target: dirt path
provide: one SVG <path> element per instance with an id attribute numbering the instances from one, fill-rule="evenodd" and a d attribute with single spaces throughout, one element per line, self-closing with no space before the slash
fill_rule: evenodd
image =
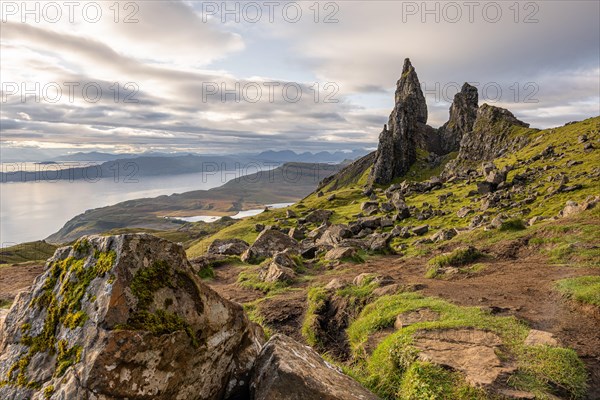
<path id="1" fill-rule="evenodd" d="M 44 269 L 44 265 L 33 265 L 25 264 L 4 266 L 0 267 L 0 302 L 5 301 L 12 302 L 18 293 L 26 289 L 31 286 L 35 278 L 42 273 Z"/>

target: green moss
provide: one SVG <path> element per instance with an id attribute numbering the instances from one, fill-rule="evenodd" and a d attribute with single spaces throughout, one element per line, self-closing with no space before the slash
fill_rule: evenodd
<path id="1" fill-rule="evenodd" d="M 162 260 L 155 261 L 151 266 L 144 268 L 140 268 L 136 273 L 131 283 L 130 288 L 133 294 L 138 300 L 137 308 L 140 310 L 147 310 L 150 306 L 153 300 L 154 293 L 164 287 L 174 288 L 172 273 L 170 267 L 166 261 Z"/>
<path id="2" fill-rule="evenodd" d="M 397 397 L 408 400 L 435 399 L 447 399 L 466 400 L 487 399 L 486 393 L 482 390 L 474 388 L 468 385 L 460 374 L 430 363 L 417 361 L 412 363 L 402 378 Z"/>
<path id="3" fill-rule="evenodd" d="M 54 376 L 61 377 L 70 366 L 76 363 L 80 362 L 81 358 L 82 351 L 82 347 L 78 346 L 68 347 L 68 341 L 63 339 L 58 342 L 57 345 L 58 352 L 57 355 L 57 365 Z"/>
<path id="4" fill-rule="evenodd" d="M 502 231 L 514 231 L 525 230 L 526 226 L 523 220 L 516 218 L 518 219 L 512 219 L 502 222 L 500 227 L 499 230 Z"/>
<path id="5" fill-rule="evenodd" d="M 485 255 L 473 247 L 470 246 L 465 248 L 459 248 L 449 253 L 437 256 L 428 261 L 429 267 L 425 275 L 425 277 L 430 279 L 438 277 L 440 274 L 442 269 L 446 267 L 457 267 L 462 266 L 477 260 Z"/>
<path id="6" fill-rule="evenodd" d="M 556 284 L 557 289 L 564 295 L 574 300 L 582 303 L 589 304 L 600 307 L 600 276 L 583 276 L 579 277 L 560 280 Z"/>
<path id="7" fill-rule="evenodd" d="M 55 389 L 53 385 L 50 385 L 46 387 L 43 392 L 44 398 L 45 400 L 49 400 L 54 393 Z"/>
<path id="8" fill-rule="evenodd" d="M 313 287 L 308 290 L 307 295 L 307 309 L 301 330 L 302 335 L 310 346 L 319 346 L 321 342 L 316 332 L 319 324 L 318 315 L 325 307 L 329 297 L 327 290 L 322 287 Z"/>
<path id="9" fill-rule="evenodd" d="M 156 291 L 164 287 L 175 288 L 175 283 L 176 278 L 172 270 L 167 262 L 163 260 L 157 260 L 151 266 L 144 268 L 140 268 L 136 273 L 131 283 L 130 288 L 133 294 L 138 300 L 135 310 L 130 315 L 126 324 L 117 325 L 114 329 L 139 330 L 143 330 L 151 332 L 156 335 L 169 334 L 178 331 L 185 331 L 195 348 L 199 346 L 198 338 L 188 322 L 179 316 L 162 309 L 157 309 L 152 312 L 151 309 Z M 173 299 L 165 299 L 164 306 L 166 309 L 169 305 L 168 300 L 172 303 Z M 187 279 L 187 277 L 178 277 L 181 279 Z"/>
<path id="10" fill-rule="evenodd" d="M 561 348 L 550 348 L 542 346 L 530 347 L 523 344 L 530 329 L 513 317 L 496 317 L 476 307 L 460 307 L 439 299 L 421 296 L 414 293 L 405 293 L 397 295 L 382 297 L 365 307 L 358 317 L 347 330 L 348 337 L 353 356 L 351 367 L 353 376 L 380 396 L 387 399 L 426 398 L 429 393 L 434 398 L 469 399 L 486 398 L 484 393 L 469 387 L 459 373 L 439 370 L 436 366 L 423 364 L 417 359 L 418 351 L 412 346 L 413 334 L 425 330 L 468 328 L 489 331 L 497 334 L 503 342 L 503 356 L 517 361 L 521 374 L 540 382 L 541 397 L 554 393 L 556 388 L 560 388 L 574 398 L 579 398 L 585 391 L 586 373 L 582 363 L 572 350 Z M 383 339 L 370 356 L 364 348 L 368 338 L 376 332 L 380 332 L 392 326 L 398 314 L 424 308 L 428 308 L 439 314 L 439 320 L 414 323 L 390 334 Z M 526 391 L 525 380 L 514 378 L 511 384 L 515 387 Z"/>
<path id="11" fill-rule="evenodd" d="M 74 329 L 84 324 L 88 317 L 86 313 L 81 310 L 81 303 L 88 287 L 93 279 L 103 276 L 112 266 L 108 261 L 114 262 L 114 253 L 99 253 L 100 257 L 105 261 L 101 264 L 95 263 L 85 266 L 85 260 L 69 257 L 63 260 L 52 262 L 47 277 L 42 287 L 40 296 L 32 300 L 31 307 L 46 308 L 46 315 L 40 335 L 34 336 L 29 335 L 30 328 L 29 324 L 25 324 L 21 327 L 23 331 L 21 343 L 30 349 L 12 366 L 7 375 L 7 382 L 21 386 L 34 386 L 39 384 L 27 379 L 27 368 L 32 357 L 39 352 L 48 352 L 52 354 L 58 351 L 56 370 L 61 375 L 70 366 L 79 361 L 80 351 L 77 346 L 67 349 L 67 343 L 62 341 L 56 342 L 56 333 L 61 325 L 69 329 Z M 79 250 L 84 245 L 80 244 Z"/>
<path id="12" fill-rule="evenodd" d="M 275 294 L 280 293 L 284 291 L 288 288 L 291 283 L 287 281 L 279 282 L 265 282 L 259 279 L 259 275 L 257 267 L 253 267 L 241 272 L 238 276 L 237 282 L 240 286 L 251 289 L 258 290 L 266 294 Z"/>
<path id="13" fill-rule="evenodd" d="M 114 264 L 116 257 L 116 253 L 113 251 L 106 252 L 100 253 L 97 257 L 96 265 L 96 269 L 98 274 L 103 274 L 107 272 L 111 269 Z"/>
<path id="14" fill-rule="evenodd" d="M 74 329 L 77 327 L 82 327 L 85 322 L 88 318 L 87 314 L 81 310 L 74 313 L 68 313 L 65 317 L 63 323 L 63 325 L 69 328 L 70 329 Z"/>
<path id="15" fill-rule="evenodd" d="M 91 243 L 89 242 L 87 238 L 84 238 L 79 240 L 73 245 L 73 250 L 74 248 L 75 252 L 82 253 L 87 253 L 91 247 Z"/>

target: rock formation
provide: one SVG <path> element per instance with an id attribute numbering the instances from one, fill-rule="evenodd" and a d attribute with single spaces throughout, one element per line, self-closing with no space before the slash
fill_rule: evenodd
<path id="1" fill-rule="evenodd" d="M 379 398 L 374 395 L 344 374 L 337 368 L 323 360 L 316 352 L 309 347 L 301 344 L 286 336 L 278 334 L 271 338 L 264 347 L 257 360 L 251 384 L 252 399 L 261 400 L 303 400 L 316 399 L 339 400 L 375 400 Z"/>
<path id="2" fill-rule="evenodd" d="M 526 138 L 521 135 L 512 135 L 514 127 L 529 127 L 529 125 L 519 120 L 508 110 L 486 104 L 483 104 L 477 111 L 477 115 L 472 130 L 463 133 L 457 158 L 451 162 L 446 167 L 446 172 L 459 168 L 472 168 L 482 161 L 490 161 L 507 151 L 512 150 L 516 150 L 524 145 Z"/>
<path id="3" fill-rule="evenodd" d="M 251 368 L 263 342 L 262 330 L 247 319 L 241 306 L 221 298 L 194 275 L 181 246 L 149 235 L 123 235 L 108 237 L 93 236 L 80 239 L 76 246 L 60 248 L 48 262 L 46 272 L 37 278 L 31 290 L 20 294 L 7 317 L 0 336 L 0 399 L 17 399 L 221 399 L 247 394 Z"/>
<path id="4" fill-rule="evenodd" d="M 417 158 L 416 145 L 418 138 L 426 128 L 427 116 L 427 107 L 416 72 L 409 59 L 405 59 L 401 77 L 398 81 L 395 96 L 395 106 L 389 118 L 388 124 L 384 128 L 379 137 L 379 143 L 371 173 L 370 179 L 373 183 L 382 184 L 390 183 L 393 179 L 406 173 Z"/>
<path id="5" fill-rule="evenodd" d="M 195 274 L 180 245 L 146 234 L 130 234 L 108 237 L 90 236 L 80 239 L 74 246 L 59 248 L 47 263 L 45 272 L 37 278 L 32 287 L 18 296 L 0 328 L 0 400 L 122 399 L 195 400 L 274 399 L 378 399 L 374 395 L 320 357 L 315 351 L 287 337 L 276 335 L 265 345 L 262 328 L 250 321 L 239 304 L 226 300 L 200 281 Z M 274 254 L 271 265 L 293 274 L 294 262 L 287 252 Z"/>
<path id="6" fill-rule="evenodd" d="M 445 154 L 459 150 L 461 140 L 463 136 L 472 130 L 477 117 L 478 103 L 478 93 L 477 88 L 465 82 L 460 92 L 455 95 L 449 113 L 449 121 L 439 128 L 440 146 L 443 154 Z"/>

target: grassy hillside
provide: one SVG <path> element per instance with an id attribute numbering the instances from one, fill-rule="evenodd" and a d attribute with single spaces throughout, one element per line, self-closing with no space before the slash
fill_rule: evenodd
<path id="1" fill-rule="evenodd" d="M 502 212 L 506 217 L 527 220 L 536 216 L 546 218 L 555 217 L 568 200 L 582 201 L 591 196 L 600 194 L 600 151 L 583 151 L 583 145 L 577 139 L 585 133 L 591 142 L 597 144 L 600 137 L 600 116 L 560 127 L 541 131 L 525 128 L 516 128 L 513 135 L 528 135 L 529 144 L 517 152 L 504 155 L 494 160 L 497 167 L 512 166 L 506 181 L 512 181 L 516 175 L 530 174 L 526 191 L 514 194 L 511 201 L 515 207 L 503 209 L 492 207 L 482 211 L 478 196 L 468 196 L 477 189 L 477 180 L 461 180 L 451 183 L 445 183 L 442 189 L 426 193 L 419 193 L 406 197 L 407 205 L 423 209 L 429 205 L 443 210 L 446 215 L 434 216 L 422 222 L 413 216 L 401 222 L 399 226 L 415 226 L 428 223 L 431 233 L 444 228 L 467 228 L 472 218 L 478 215 L 489 220 Z M 368 199 L 362 194 L 369 170 L 365 170 L 356 182 L 345 183 L 336 179 L 327 183 L 320 189 L 326 193 L 320 197 L 315 192 L 289 208 L 301 215 L 306 215 L 310 209 L 327 209 L 335 212 L 330 220 L 334 223 L 346 223 L 356 219 L 354 215 L 360 212 L 361 203 Z M 285 218 L 286 211 L 282 209 L 267 212 L 241 221 L 191 245 L 188 251 L 189 256 L 193 257 L 203 254 L 211 240 L 236 237 L 252 242 L 257 235 L 255 224 L 271 225 L 276 224 L 283 227 L 296 225 L 294 220 Z M 428 169 L 425 163 L 418 161 L 405 179 L 419 181 L 441 173 L 443 164 Z M 411 244 L 419 238 L 395 239 L 391 246 L 398 248 L 407 244 L 412 252 L 417 251 Z M 565 185 L 579 188 L 568 192 L 552 192 L 560 186 L 560 176 L 566 176 L 568 181 Z M 553 146 L 557 157 L 544 157 L 532 160 L 549 146 Z M 474 211 L 465 218 L 459 218 L 456 213 L 463 207 L 469 207 Z M 386 200 L 382 189 L 375 191 L 380 201 Z M 426 154 L 419 154 L 419 160 L 425 160 Z M 446 200 L 441 204 L 439 198 L 446 196 Z M 449 161 L 453 155 L 449 155 L 443 162 Z M 328 200 L 334 194 L 335 200 Z"/>
<path id="2" fill-rule="evenodd" d="M 13 264 L 31 261 L 35 261 L 44 262 L 53 255 L 57 247 L 44 241 L 36 241 L 34 242 L 28 242 L 0 249 L 0 264 Z"/>

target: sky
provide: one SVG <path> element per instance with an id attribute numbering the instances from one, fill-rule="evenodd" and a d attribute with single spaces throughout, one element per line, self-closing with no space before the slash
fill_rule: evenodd
<path id="1" fill-rule="evenodd" d="M 241 1 L 148 1 L 44 2 L 1 1 L 0 34 L 0 125 L 2 158 L 28 161 L 38 157 L 85 151 L 136 153 L 147 151 L 217 153 L 259 152 L 266 149 L 303 151 L 375 149 L 379 133 L 393 106 L 394 90 L 405 58 L 410 58 L 421 81 L 429 109 L 429 124 L 437 128 L 447 120 L 451 100 L 464 81 L 478 86 L 480 101 L 510 109 L 518 118 L 540 129 L 600 115 L 600 1 L 413 2 L 409 1 Z"/>

